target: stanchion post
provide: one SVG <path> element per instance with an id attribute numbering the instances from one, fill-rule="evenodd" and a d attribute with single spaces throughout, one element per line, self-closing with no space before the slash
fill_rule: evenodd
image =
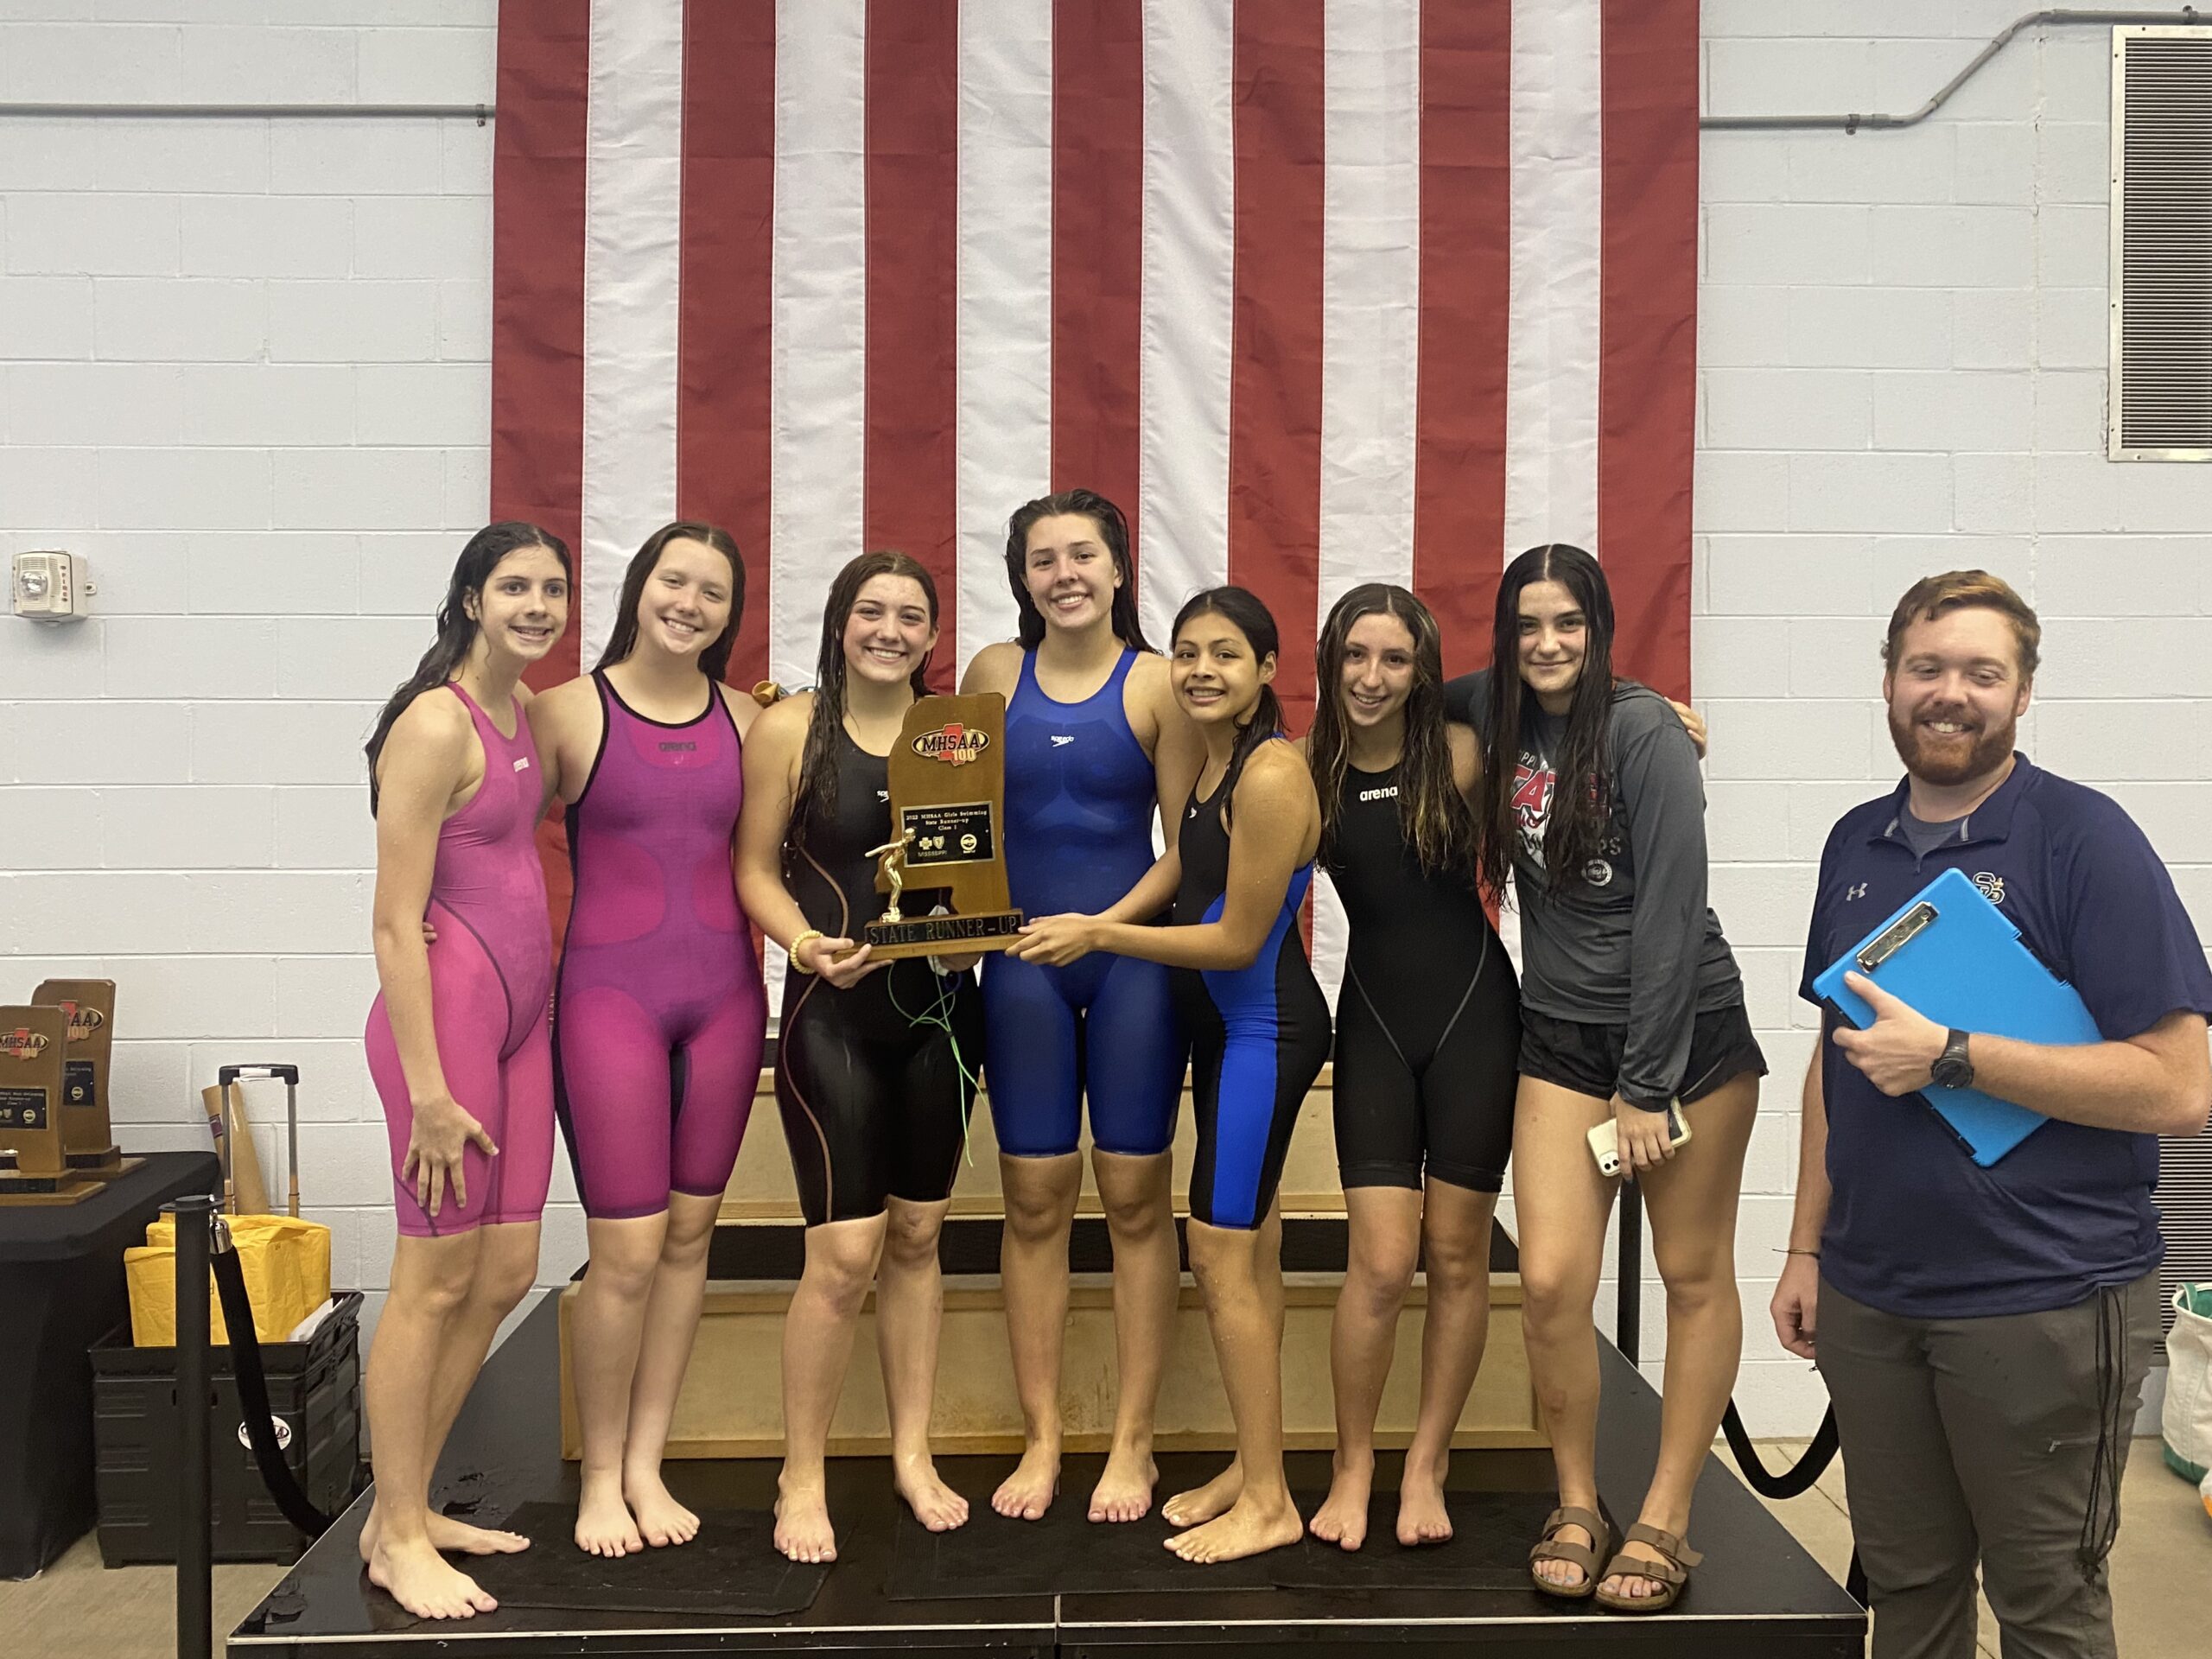
<path id="1" fill-rule="evenodd" d="M 1642 1202 L 1639 1185 L 1630 1179 L 1621 1185 L 1618 1212 L 1619 1230 L 1617 1280 L 1617 1313 L 1616 1345 L 1632 1365 L 1639 1363 L 1641 1286 Z"/>
<path id="2" fill-rule="evenodd" d="M 212 1659 L 212 1526 L 209 1447 L 210 1236 L 213 1202 L 207 1194 L 182 1197 L 171 1207 L 175 1224 L 175 1391 L 180 1470 L 176 1497 L 176 1651 L 180 1659 Z"/>

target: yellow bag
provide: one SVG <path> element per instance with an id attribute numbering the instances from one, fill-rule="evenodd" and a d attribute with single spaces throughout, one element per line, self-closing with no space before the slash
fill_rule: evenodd
<path id="1" fill-rule="evenodd" d="M 330 1297 L 330 1232 L 326 1225 L 283 1216 L 247 1215 L 226 1217 L 253 1310 L 257 1338 L 264 1344 L 283 1341 L 299 1323 Z M 143 1346 L 175 1345 L 175 1242 L 174 1217 L 165 1216 L 148 1226 L 146 1247 L 127 1249 L 124 1255 L 131 1311 L 134 1344 Z M 211 1343 L 227 1346 L 229 1338 L 211 1272 Z"/>

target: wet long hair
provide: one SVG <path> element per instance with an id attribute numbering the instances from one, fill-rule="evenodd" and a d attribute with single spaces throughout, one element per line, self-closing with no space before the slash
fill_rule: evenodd
<path id="1" fill-rule="evenodd" d="M 1151 652 L 1139 619 L 1136 582 L 1125 516 L 1116 505 L 1092 490 L 1079 488 L 1049 494 L 1025 503 L 1008 520 L 1006 556 L 1007 575 L 1019 614 L 1017 636 L 1024 650 L 1035 651 L 1045 637 L 1046 625 L 1026 584 L 1027 538 L 1033 526 L 1044 518 L 1065 514 L 1082 515 L 1092 520 L 1121 579 L 1110 603 L 1111 629 L 1125 647 Z"/>
<path id="2" fill-rule="evenodd" d="M 1553 581 L 1565 588 L 1586 618 L 1586 655 L 1567 710 L 1566 731 L 1554 761 L 1555 783 L 1542 845 L 1546 885 L 1554 891 L 1574 879 L 1596 855 L 1610 815 L 1608 734 L 1616 683 L 1611 662 L 1616 623 L 1609 588 L 1598 560 L 1581 548 L 1555 543 L 1529 549 L 1507 566 L 1497 591 L 1492 638 L 1491 693 L 1481 745 L 1485 759 L 1478 792 L 1478 868 L 1484 882 L 1492 892 L 1502 891 L 1519 839 L 1514 804 L 1523 708 L 1530 699 L 1519 671 L 1520 596 L 1531 583 Z"/>
<path id="3" fill-rule="evenodd" d="M 799 839 L 826 824 L 836 810 L 837 796 L 837 746 L 845 712 L 848 665 L 843 649 L 845 627 L 861 589 L 871 578 L 884 575 L 912 579 L 922 588 L 932 628 L 939 618 L 939 599 L 934 581 L 924 565 L 903 552 L 887 550 L 863 553 L 848 563 L 834 578 L 823 613 L 814 696 L 801 761 L 799 783 L 791 813 L 790 835 Z M 929 695 L 925 679 L 929 658 L 927 652 L 909 675 L 909 683 L 916 698 Z"/>
<path id="4" fill-rule="evenodd" d="M 1335 602 L 1324 625 L 1316 646 L 1316 670 L 1320 690 L 1308 739 L 1308 757 L 1323 816 L 1320 855 L 1325 864 L 1334 860 L 1344 775 L 1351 761 L 1351 728 L 1344 710 L 1343 668 L 1351 628 L 1363 618 L 1379 613 L 1394 617 L 1406 627 L 1414 643 L 1414 679 L 1403 709 L 1404 734 L 1399 768 L 1397 804 L 1402 839 L 1427 873 L 1471 872 L 1474 839 L 1473 817 L 1454 779 L 1444 703 L 1440 635 L 1434 616 L 1421 600 L 1402 586 L 1375 582 L 1355 586 Z"/>
<path id="5" fill-rule="evenodd" d="M 675 540 L 685 539 L 705 544 L 724 556 L 731 571 L 730 613 L 724 629 L 700 654 L 700 668 L 712 683 L 724 680 L 743 609 L 746 577 L 745 565 L 734 540 L 726 531 L 701 522 L 680 521 L 665 525 L 648 537 L 626 568 L 609 638 L 595 668 L 601 671 L 627 659 L 635 651 L 639 631 L 638 614 L 643 591 L 665 548 Z"/>
<path id="6" fill-rule="evenodd" d="M 383 747 L 394 724 L 419 696 L 450 681 L 466 663 L 480 630 L 478 620 L 468 615 L 466 601 L 472 595 L 479 600 L 495 568 L 512 553 L 542 545 L 556 556 L 567 576 L 573 582 L 572 559 L 564 541 L 541 527 L 522 521 L 500 521 L 476 531 L 465 546 L 451 574 L 448 590 L 435 614 L 435 637 L 409 678 L 397 689 L 382 710 L 364 747 L 369 771 L 370 803 L 372 817 L 378 807 L 377 767 Z"/>
<path id="7" fill-rule="evenodd" d="M 1176 614 L 1171 638 L 1177 639 L 1186 623 L 1202 615 L 1217 615 L 1230 621 L 1242 632 L 1254 652 L 1255 664 L 1272 655 L 1281 663 L 1279 632 L 1272 614 L 1257 597 L 1243 588 L 1230 585 L 1204 590 L 1192 596 Z M 1262 683 L 1254 709 L 1240 727 L 1223 785 L 1232 791 L 1246 760 L 1262 744 L 1285 733 L 1285 713 L 1271 683 Z"/>

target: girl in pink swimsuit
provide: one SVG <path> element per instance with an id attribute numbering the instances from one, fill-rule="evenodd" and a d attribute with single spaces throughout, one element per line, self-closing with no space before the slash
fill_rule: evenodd
<path id="1" fill-rule="evenodd" d="M 705 524 L 674 523 L 651 536 L 628 566 L 610 639 L 595 671 L 538 697 L 530 715 L 553 787 L 564 800 L 575 885 L 554 1016 L 556 1103 L 588 1220 L 590 1262 L 576 1305 L 570 1357 L 583 1445 L 577 1546 L 606 1557 L 689 1541 L 699 1522 L 662 1484 L 661 1457 L 701 1310 L 709 1242 L 759 1081 L 766 1013 L 758 957 L 735 893 L 732 842 L 744 792 L 740 750 L 758 705 L 721 685 L 743 601 L 743 564 L 728 534 Z"/>
<path id="2" fill-rule="evenodd" d="M 437 618 L 437 639 L 385 707 L 366 747 L 378 848 L 373 930 L 380 988 L 365 1033 L 368 1061 L 388 1122 L 399 1235 L 366 1376 L 366 1404 L 377 1453 L 375 1506 L 359 1541 L 370 1578 L 417 1618 L 464 1618 L 494 1609 L 495 1601 L 438 1552 L 512 1552 L 528 1541 L 429 1515 L 426 1496 L 439 1451 L 499 1324 L 533 1284 L 551 1159 L 552 1072 L 547 1018 L 552 956 L 543 877 L 532 837 L 544 787 L 518 682 L 525 668 L 549 652 L 567 623 L 570 569 L 566 547 L 543 530 L 505 522 L 480 531 L 463 550 Z"/>

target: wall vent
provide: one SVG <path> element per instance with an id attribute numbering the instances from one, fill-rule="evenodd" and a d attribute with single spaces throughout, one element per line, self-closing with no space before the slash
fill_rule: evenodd
<path id="1" fill-rule="evenodd" d="M 2200 27 L 2123 27 L 2113 30 L 2111 233 L 2112 245 L 2108 454 L 2113 460 L 2212 461 L 2212 35 Z"/>

